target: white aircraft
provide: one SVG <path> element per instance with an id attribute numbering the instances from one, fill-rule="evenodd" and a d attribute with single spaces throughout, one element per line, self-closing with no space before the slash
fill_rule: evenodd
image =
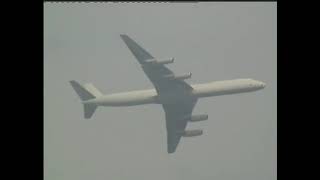
<path id="1" fill-rule="evenodd" d="M 199 98 L 223 95 L 250 92 L 262 89 L 267 85 L 265 83 L 251 79 L 238 79 L 212 82 L 201 84 L 190 85 L 183 80 L 187 79 L 191 77 L 191 73 L 179 75 L 175 74 L 164 65 L 169 64 L 174 62 L 174 58 L 160 60 L 155 58 L 140 46 L 136 42 L 126 35 L 120 35 L 123 40 L 140 64 L 143 70 L 156 89 L 152 89 L 142 90 L 104 95 L 91 84 L 90 83 L 82 85 L 73 80 L 70 82 L 72 86 L 81 99 L 84 106 L 84 118 L 90 118 L 98 106 L 128 106 L 148 104 L 161 104 L 164 110 L 166 119 L 167 141 L 167 153 L 174 153 L 181 138 L 182 137 L 189 137 L 203 135 L 203 130 L 186 130 L 187 122 L 195 122 L 209 119 L 207 114 L 192 115 L 193 109 L 198 99 Z"/>

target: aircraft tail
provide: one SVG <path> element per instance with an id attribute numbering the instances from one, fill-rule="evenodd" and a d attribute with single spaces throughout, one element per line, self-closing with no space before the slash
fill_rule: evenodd
<path id="1" fill-rule="evenodd" d="M 102 96 L 102 93 L 90 83 L 83 85 L 83 86 L 76 81 L 72 80 L 70 83 L 73 88 L 76 92 L 82 101 L 86 101 L 92 99 Z M 91 118 L 97 107 L 97 105 L 93 104 L 83 104 L 84 108 L 84 116 L 86 119 Z"/>

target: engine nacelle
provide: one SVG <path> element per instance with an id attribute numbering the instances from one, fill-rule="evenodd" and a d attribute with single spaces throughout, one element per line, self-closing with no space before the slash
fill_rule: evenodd
<path id="1" fill-rule="evenodd" d="M 191 122 L 195 122 L 207 120 L 208 119 L 208 115 L 206 114 L 201 114 L 197 115 L 193 115 L 185 117 L 185 119 Z"/>
<path id="2" fill-rule="evenodd" d="M 154 64 L 158 65 L 169 64 L 174 62 L 174 58 L 168 58 L 170 59 L 160 60 L 152 59 L 144 61 L 148 64 Z"/>
<path id="3" fill-rule="evenodd" d="M 172 80 L 178 79 L 176 80 L 182 80 L 191 78 L 192 74 L 191 72 L 187 74 L 178 75 L 170 74 L 171 75 L 167 75 L 164 77 Z"/>
<path id="4" fill-rule="evenodd" d="M 183 137 L 190 137 L 199 136 L 203 134 L 203 130 L 185 130 L 182 134 Z"/>

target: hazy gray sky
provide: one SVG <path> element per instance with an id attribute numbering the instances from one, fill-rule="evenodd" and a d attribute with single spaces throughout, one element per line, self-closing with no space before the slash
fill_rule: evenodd
<path id="1" fill-rule="evenodd" d="M 242 2 L 206 3 L 110 3 L 44 3 L 44 10 L 44 171 L 46 180 L 104 180 L 108 179 L 161 180 L 165 179 L 172 180 L 275 180 L 277 164 L 277 57 L 277 2 L 266 2 L 246 3 Z M 200 128 L 204 130 L 204 135 L 193 138 L 182 138 L 175 154 L 167 154 L 165 122 L 164 113 L 160 105 L 149 105 L 126 107 L 99 107 L 91 120 L 83 119 L 83 108 L 78 97 L 69 84 L 69 80 L 76 80 L 82 83 L 91 82 L 104 93 L 111 93 L 149 88 L 153 88 L 134 57 L 118 35 L 122 33 L 128 34 L 154 56 L 160 58 L 175 57 L 175 63 L 167 66 L 176 73 L 192 72 L 192 78 L 186 81 L 190 83 L 198 83 L 239 78 L 253 78 L 267 83 L 267 87 L 260 91 L 244 94 L 206 98 L 199 100 L 194 110 L 194 114 L 209 113 L 209 120 L 197 123 L 189 123 L 187 129 Z"/>

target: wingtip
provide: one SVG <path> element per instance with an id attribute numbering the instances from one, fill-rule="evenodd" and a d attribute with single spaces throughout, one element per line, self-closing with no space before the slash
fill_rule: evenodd
<path id="1" fill-rule="evenodd" d="M 76 81 L 75 80 L 71 80 L 68 82 L 72 85 L 76 83 Z"/>
<path id="2" fill-rule="evenodd" d="M 70 80 L 69 82 L 72 86 L 79 85 L 80 85 L 77 81 L 73 80 Z"/>

